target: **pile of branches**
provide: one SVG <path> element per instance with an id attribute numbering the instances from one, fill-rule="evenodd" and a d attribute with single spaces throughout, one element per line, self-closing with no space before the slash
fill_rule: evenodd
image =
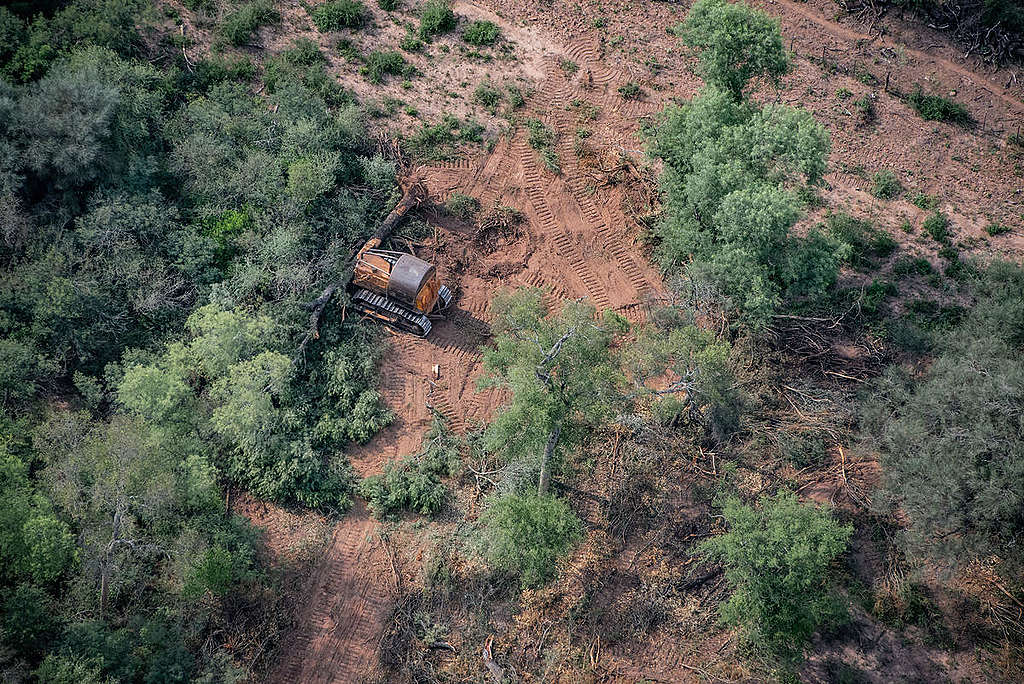
<path id="1" fill-rule="evenodd" d="M 845 12 L 872 23 L 892 7 L 902 10 L 910 9 L 924 19 L 929 27 L 951 33 L 955 39 L 966 47 L 965 57 L 972 54 L 977 54 L 994 63 L 999 64 L 1024 61 L 1024 11 L 1012 0 L 835 0 Z"/>

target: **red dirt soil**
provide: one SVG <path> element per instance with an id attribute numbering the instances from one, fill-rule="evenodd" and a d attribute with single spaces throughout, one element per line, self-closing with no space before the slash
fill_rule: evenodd
<path id="1" fill-rule="evenodd" d="M 529 26 L 530 35 L 559 34 L 565 44 L 534 38 L 530 50 L 545 43 L 544 76 L 526 107 L 556 133 L 561 176 L 548 172 L 521 129 L 487 153 L 421 171 L 436 203 L 457 192 L 478 198 L 484 210 L 496 203 L 517 207 L 527 217 L 521 239 L 484 254 L 465 237 L 441 232 L 436 250 L 448 284 L 458 289 L 457 311 L 436 327 L 428 340 L 395 335 L 382 370 L 383 393 L 398 417 L 395 424 L 349 455 L 360 477 L 379 472 L 385 463 L 417 448 L 437 410 L 457 432 L 489 416 L 501 396 L 474 389 L 481 370 L 480 344 L 487 341 L 488 302 L 497 288 L 524 285 L 546 288 L 552 302 L 586 296 L 600 307 L 617 309 L 634 322 L 644 319 L 645 302 L 662 295 L 661 278 L 636 242 L 641 228 L 622 210 L 622 189 L 605 184 L 593 166 L 580 163 L 572 145 L 578 125 L 592 129 L 592 149 L 628 153 L 642 145 L 634 136 L 641 119 L 659 110 L 672 97 L 689 97 L 700 85 L 679 56 L 678 42 L 664 31 L 682 18 L 685 8 L 647 3 L 611 17 L 609 30 L 621 27 L 627 46 L 635 44 L 675 67 L 655 76 L 609 44 L 581 13 L 565 6 L 545 7 L 542 31 Z M 938 194 L 960 237 L 979 236 L 987 220 L 1000 220 L 1016 230 L 974 250 L 1012 253 L 1023 249 L 1021 180 L 1001 139 L 992 133 L 1013 131 L 1024 111 L 1018 95 L 949 56 L 954 50 L 944 46 L 942 55 L 828 21 L 813 4 L 769 3 L 767 10 L 782 17 L 783 34 L 798 54 L 795 73 L 788 78 L 780 99 L 807 107 L 832 130 L 834 145 L 829 199 L 893 228 L 904 215 L 917 224 L 926 213 L 905 201 L 882 203 L 866 193 L 869 181 L 852 167 L 894 170 L 908 188 Z M 378 641 L 393 598 L 392 570 L 376 534 L 381 527 L 360 504 L 337 524 L 328 548 L 302 596 L 297 631 L 283 647 L 284 658 L 272 679 L 278 682 L 354 682 L 373 675 Z M 811 58 L 821 56 L 823 46 L 845 66 L 861 61 L 906 91 L 913 82 L 928 82 L 944 93 L 955 90 L 985 128 L 978 133 L 921 121 L 901 100 L 878 91 L 878 126 L 860 127 L 833 94 L 841 86 L 858 95 L 870 89 L 850 76 L 825 74 Z M 629 657 L 617 654 L 612 658 L 636 672 L 674 682 L 698 679 L 679 659 L 684 645 L 660 645 Z M 538 15 L 540 6 L 515 0 L 497 0 L 485 4 L 503 18 L 510 35 L 520 34 Z M 569 105 L 576 99 L 601 108 L 595 121 L 578 122 Z M 625 101 L 616 89 L 628 81 L 638 82 L 647 92 L 641 101 Z M 481 14 L 480 8 L 459 2 L 456 12 Z M 570 59 L 580 67 L 572 77 L 560 64 Z"/>

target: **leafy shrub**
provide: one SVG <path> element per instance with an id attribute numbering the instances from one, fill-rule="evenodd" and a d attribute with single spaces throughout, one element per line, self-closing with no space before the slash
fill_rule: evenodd
<path id="1" fill-rule="evenodd" d="M 559 62 L 560 68 L 569 76 L 573 76 L 578 72 L 579 68 L 578 64 L 574 61 L 567 58 L 561 58 Z"/>
<path id="2" fill-rule="evenodd" d="M 459 440 L 449 431 L 441 420 L 435 417 L 433 425 L 425 440 L 422 450 L 418 454 L 388 463 L 382 474 L 368 477 L 360 485 L 360 493 L 366 498 L 371 509 L 378 517 L 404 510 L 411 510 L 423 515 L 432 515 L 441 510 L 447 496 L 447 490 L 440 478 L 455 476 L 459 467 Z"/>
<path id="3" fill-rule="evenodd" d="M 445 207 L 448 212 L 453 215 L 463 219 L 468 219 L 475 215 L 480 209 L 480 204 L 478 199 L 462 193 L 453 193 L 445 203 Z"/>
<path id="4" fill-rule="evenodd" d="M 560 166 L 557 154 L 554 147 L 555 133 L 537 118 L 532 117 L 524 121 L 528 131 L 528 145 L 539 152 L 547 168 L 555 173 L 560 173 Z"/>
<path id="5" fill-rule="evenodd" d="M 359 71 L 372 83 L 382 83 L 386 75 L 401 75 L 406 74 L 410 68 L 398 51 L 377 51 L 372 52 L 366 57 L 365 64 Z"/>
<path id="6" fill-rule="evenodd" d="M 512 494 L 493 499 L 481 516 L 481 548 L 484 556 L 493 567 L 519 575 L 523 587 L 538 587 L 553 577 L 558 559 L 566 555 L 577 540 L 582 537 L 582 523 L 565 502 L 551 495 L 518 495 Z"/>
<path id="7" fill-rule="evenodd" d="M 280 15 L 269 0 L 257 0 L 245 4 L 226 16 L 220 28 L 221 35 L 232 44 L 238 46 L 249 44 L 260 27 L 280 22 Z"/>
<path id="8" fill-rule="evenodd" d="M 877 314 L 887 299 L 898 294 L 898 290 L 897 286 L 888 280 L 880 279 L 874 279 L 864 292 L 864 296 L 861 305 L 862 311 L 869 316 L 873 316 Z"/>
<path id="9" fill-rule="evenodd" d="M 923 257 L 917 257 L 901 256 L 893 263 L 893 273 L 897 278 L 902 278 L 914 275 L 925 276 L 932 274 L 934 271 L 929 261 Z"/>
<path id="10" fill-rule="evenodd" d="M 638 100 L 642 98 L 643 94 L 642 88 L 634 82 L 630 81 L 620 86 L 617 90 L 619 94 L 623 99 L 630 100 Z"/>
<path id="11" fill-rule="evenodd" d="M 925 94 L 918 85 L 916 90 L 907 97 L 908 101 L 918 114 L 925 120 L 933 120 L 953 123 L 965 126 L 973 124 L 973 119 L 966 107 L 961 104 L 942 96 Z"/>
<path id="12" fill-rule="evenodd" d="M 750 328 L 764 329 L 783 297 L 818 296 L 835 281 L 843 249 L 842 244 L 817 230 L 804 237 L 789 234 L 801 213 L 794 193 L 782 189 L 816 185 L 823 175 L 830 142 L 827 131 L 807 112 L 780 105 L 766 105 L 762 110 L 748 102 L 736 102 L 731 93 L 707 88 L 689 102 L 667 106 L 657 127 L 653 152 L 666 162 L 661 182 L 665 194 L 664 217 L 655 228 L 658 257 L 665 269 L 674 269 L 690 262 L 730 300 L 729 305 Z"/>
<path id="13" fill-rule="evenodd" d="M 422 50 L 424 46 L 423 41 L 419 39 L 415 34 L 409 33 L 400 40 L 399 44 L 399 48 L 408 52 L 418 52 Z"/>
<path id="14" fill-rule="evenodd" d="M 1019 407 L 1024 401 L 1024 366 L 1019 361 L 1024 338 L 1024 269 L 1017 265 L 995 263 L 977 280 L 978 298 L 968 312 L 943 312 L 933 304 L 915 305 L 921 311 L 933 311 L 935 316 L 965 316 L 962 325 L 940 338 L 940 352 L 923 378 L 916 380 L 896 367 L 884 373 L 864 409 L 863 424 L 881 451 L 886 499 L 905 514 L 911 523 L 903 540 L 911 552 L 953 567 L 965 565 L 975 558 L 996 555 L 1015 568 L 1024 560 L 1018 541 L 1024 527 L 1020 515 L 1020 502 L 1024 500 L 1024 435 L 1020 433 Z"/>
<path id="15" fill-rule="evenodd" d="M 377 0 L 378 7 L 383 10 L 390 12 L 396 10 L 398 6 L 398 0 Z"/>
<path id="16" fill-rule="evenodd" d="M 948 242 L 949 238 L 949 220 L 941 211 L 936 211 L 925 219 L 922 225 L 924 231 L 937 242 L 942 243 Z"/>
<path id="17" fill-rule="evenodd" d="M 414 158 L 426 160 L 435 160 L 450 159 L 455 156 L 455 147 L 459 144 L 465 142 L 482 142 L 483 128 L 480 124 L 470 119 L 461 122 L 453 116 L 445 114 L 438 123 L 432 125 L 424 123 L 422 127 L 407 140 L 406 147 Z"/>
<path id="18" fill-rule="evenodd" d="M 873 263 L 878 259 L 887 257 L 897 248 L 897 242 L 885 231 L 875 226 L 869 221 L 858 219 L 843 212 L 837 212 L 829 216 L 826 222 L 828 233 L 849 247 L 847 261 L 850 265 L 859 268 Z"/>
<path id="19" fill-rule="evenodd" d="M 462 33 L 463 40 L 470 45 L 479 46 L 491 45 L 496 41 L 500 34 L 500 30 L 498 26 L 492 22 L 488 21 L 473 21 L 466 26 Z"/>
<path id="20" fill-rule="evenodd" d="M 318 29 L 323 32 L 337 31 L 347 28 L 360 28 L 366 20 L 366 8 L 360 0 L 329 0 L 311 10 L 311 16 Z"/>
<path id="21" fill-rule="evenodd" d="M 999 222 L 990 222 L 985 228 L 986 233 L 991 236 L 998 236 L 1011 231 L 1010 227 Z"/>
<path id="22" fill-rule="evenodd" d="M 474 101 L 484 107 L 494 115 L 502 98 L 502 92 L 488 81 L 485 81 L 480 83 L 474 91 L 473 96 Z"/>
<path id="23" fill-rule="evenodd" d="M 420 17 L 419 36 L 424 40 L 428 40 L 434 36 L 452 31 L 456 26 L 457 20 L 448 0 L 428 0 L 421 9 Z"/>
<path id="24" fill-rule="evenodd" d="M 869 123 L 875 118 L 876 110 L 875 101 L 871 94 L 865 94 L 865 95 L 853 101 L 853 103 L 858 112 L 861 119 L 864 123 Z"/>
<path id="25" fill-rule="evenodd" d="M 839 525 L 828 512 L 811 504 L 801 504 L 793 493 L 781 492 L 773 497 L 762 497 L 757 509 L 745 505 L 737 498 L 725 500 L 723 513 L 729 531 L 701 543 L 700 550 L 710 560 L 721 562 L 734 593 L 721 607 L 722 619 L 742 628 L 745 637 L 753 646 L 784 655 L 794 655 L 821 625 L 836 621 L 843 615 L 842 607 L 828 589 L 827 582 L 831 563 L 845 551 L 853 527 Z"/>
<path id="26" fill-rule="evenodd" d="M 871 191 L 872 195 L 880 199 L 891 199 L 897 196 L 903 188 L 894 173 L 888 170 L 879 170 L 873 177 L 873 185 Z"/>
<path id="27" fill-rule="evenodd" d="M 912 198 L 911 202 L 919 208 L 927 210 L 936 208 L 939 202 L 937 198 L 918 191 Z"/>

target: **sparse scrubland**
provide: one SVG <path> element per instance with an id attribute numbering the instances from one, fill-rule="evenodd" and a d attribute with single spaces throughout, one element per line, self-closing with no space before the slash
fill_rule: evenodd
<path id="1" fill-rule="evenodd" d="M 926 184 L 887 158 L 853 170 L 873 211 L 862 211 L 832 183 L 834 135 L 818 109 L 775 96 L 797 65 L 776 18 L 741 2 L 697 0 L 667 26 L 680 65 L 635 57 L 650 76 L 601 80 L 586 49 L 549 59 L 569 95 L 538 108 L 532 87 L 502 71 L 517 60 L 517 27 L 500 15 L 459 16 L 448 1 L 330 0 L 297 8 L 273 2 L 74 0 L 0 7 L 0 679 L 19 683 L 292 681 L 278 668 L 290 658 L 325 663 L 301 637 L 301 609 L 333 584 L 315 573 L 331 533 L 262 528 L 256 508 L 316 525 L 365 518 L 384 563 L 341 558 L 343 568 L 389 586 L 384 618 L 370 640 L 374 664 L 359 674 L 385 681 L 639 681 L 655 665 L 668 680 L 777 681 L 1020 680 L 1024 629 L 1024 267 L 991 249 L 1019 236 L 1021 216 L 991 215 L 973 229 Z M 403 173 L 437 163 L 445 183 L 467 149 L 509 156 L 520 145 L 525 192 L 469 195 L 477 178 L 431 201 L 387 245 L 435 257 L 483 305 L 458 308 L 418 347 L 351 314 L 343 286 L 311 329 L 310 310 L 325 288 L 344 281 L 352 256 L 400 198 Z M 919 87 L 891 98 L 941 135 L 993 135 L 965 101 Z M 956 40 L 985 36 L 987 59 L 1011 59 L 1024 18 L 1010 2 L 992 2 L 957 17 Z M 866 136 L 891 113 L 871 73 L 824 93 Z M 602 305 L 601 288 L 618 280 L 587 271 L 597 242 L 625 245 L 610 258 L 633 284 L 655 273 L 636 303 Z M 583 233 L 544 233 L 551 205 L 577 203 L 582 217 L 605 190 L 614 194 Z M 628 133 L 632 149 L 611 141 L 603 108 L 648 111 Z M 851 14 L 894 6 L 948 19 L 947 2 L 840 3 Z M 491 65 L 484 76 L 435 83 L 433 69 L 444 60 Z M 688 97 L 668 97 L 660 73 L 684 66 L 702 82 Z M 445 402 L 451 375 L 490 400 L 486 412 Z M 603 15 L 588 20 L 603 52 L 618 46 Z M 411 433 L 413 448 L 383 462 L 366 458 Z M 637 226 L 631 241 L 604 225 L 617 211 Z M 375 606 L 332 603 L 331 620 Z M 439 99 L 453 104 L 433 118 L 418 113 Z M 532 256 L 547 247 L 561 259 L 554 268 Z M 893 653 L 927 652 L 926 664 Z"/>

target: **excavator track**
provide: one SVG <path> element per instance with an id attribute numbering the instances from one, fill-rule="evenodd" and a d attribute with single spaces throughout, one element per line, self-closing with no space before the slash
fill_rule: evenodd
<path id="1" fill-rule="evenodd" d="M 425 315 L 412 311 L 391 299 L 363 288 L 358 288 L 352 294 L 352 305 L 362 313 L 401 331 L 425 337 L 430 333 L 432 326 L 431 322 Z M 449 302 L 451 296 L 449 292 Z"/>

